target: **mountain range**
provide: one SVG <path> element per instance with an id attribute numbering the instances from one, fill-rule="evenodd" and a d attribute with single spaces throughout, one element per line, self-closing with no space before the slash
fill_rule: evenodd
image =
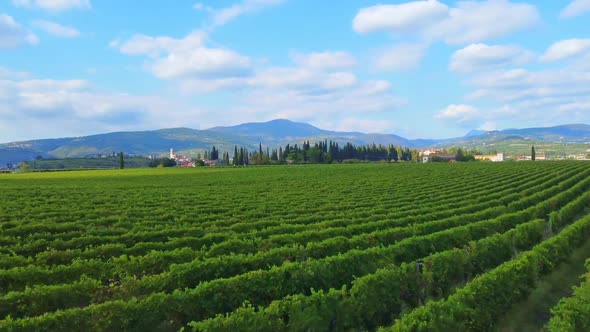
<path id="1" fill-rule="evenodd" d="M 187 128 L 179 128 L 131 132 L 117 132 L 79 137 L 32 140 L 0 144 L 0 165 L 33 159 L 39 156 L 46 158 L 67 158 L 80 157 L 124 151 L 125 153 L 139 155 L 164 155 L 171 147 L 180 153 L 193 154 L 215 146 L 221 151 L 232 151 L 235 145 L 254 149 L 258 148 L 259 143 L 274 148 L 288 144 L 301 144 L 305 139 L 313 143 L 320 140 L 331 140 L 342 144 L 348 142 L 355 144 L 378 144 L 404 146 L 414 148 L 463 146 L 461 147 L 493 146 L 501 142 L 527 142 L 534 141 L 547 143 L 574 144 L 584 144 L 590 141 L 590 125 L 577 124 L 548 127 L 489 131 L 473 130 L 462 137 L 446 139 L 409 139 L 393 134 L 370 134 L 358 132 L 342 132 L 320 129 L 309 124 L 279 119 L 267 122 L 249 123 L 228 127 L 216 127 L 205 130 L 198 130 Z"/>

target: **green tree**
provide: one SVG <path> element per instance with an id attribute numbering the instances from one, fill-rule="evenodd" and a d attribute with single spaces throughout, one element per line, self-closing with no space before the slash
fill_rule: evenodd
<path id="1" fill-rule="evenodd" d="M 239 166 L 245 165 L 245 160 L 244 149 L 242 146 L 239 151 L 238 165 L 241 165 Z"/>
<path id="2" fill-rule="evenodd" d="M 18 164 L 18 171 L 22 173 L 26 173 L 31 171 L 31 167 L 27 163 L 23 161 Z"/>
<path id="3" fill-rule="evenodd" d="M 219 158 L 219 150 L 217 150 L 215 146 L 213 146 L 211 151 L 209 155 L 211 160 L 218 160 Z"/>
<path id="4" fill-rule="evenodd" d="M 124 169 L 124 155 L 122 151 L 119 154 L 119 165 L 120 169 Z"/>
<path id="5" fill-rule="evenodd" d="M 287 160 L 294 162 L 300 162 L 304 160 L 304 157 L 302 151 L 301 153 L 299 149 L 294 149 L 290 150 L 289 154 L 286 159 Z"/>
<path id="6" fill-rule="evenodd" d="M 284 155 L 282 147 L 279 147 L 278 156 L 278 160 L 279 164 L 283 164 L 284 162 Z"/>
<path id="7" fill-rule="evenodd" d="M 226 166 L 230 164 L 229 154 L 230 153 L 226 151 L 223 155 L 223 159 L 224 163 Z"/>
<path id="8" fill-rule="evenodd" d="M 312 147 L 307 151 L 307 157 L 309 162 L 314 163 L 320 163 L 322 160 L 322 151 L 316 146 Z"/>
<path id="9" fill-rule="evenodd" d="M 536 147 L 532 146 L 531 151 L 531 160 L 534 161 L 536 160 L 536 153 L 535 148 Z"/>
<path id="10" fill-rule="evenodd" d="M 456 161 L 461 162 L 465 161 L 465 155 L 462 149 L 460 148 L 458 148 L 456 154 Z"/>
<path id="11" fill-rule="evenodd" d="M 164 158 L 155 159 L 151 160 L 149 164 L 149 167 L 172 167 L 176 166 L 176 161 L 167 157 L 162 157 Z"/>

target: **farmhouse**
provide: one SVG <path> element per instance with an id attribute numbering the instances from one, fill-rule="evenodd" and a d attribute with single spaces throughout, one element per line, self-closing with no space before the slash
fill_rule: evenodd
<path id="1" fill-rule="evenodd" d="M 505 161 L 505 157 L 504 153 L 496 153 L 498 154 L 482 155 L 476 155 L 473 157 L 477 160 L 488 160 L 492 162 L 501 162 Z"/>
<path id="2" fill-rule="evenodd" d="M 423 156 L 430 156 L 432 154 L 441 153 L 442 151 L 441 149 L 429 148 L 427 149 L 422 150 L 418 153 Z"/>
<path id="3" fill-rule="evenodd" d="M 457 155 L 453 154 L 452 154 L 431 153 L 431 154 L 423 156 L 423 163 L 426 163 L 434 161 L 443 161 L 456 162 Z"/>
<path id="4" fill-rule="evenodd" d="M 200 159 L 202 160 L 205 165 L 212 166 L 216 166 L 216 165 L 218 161 L 219 160 L 213 160 L 205 158 Z"/>

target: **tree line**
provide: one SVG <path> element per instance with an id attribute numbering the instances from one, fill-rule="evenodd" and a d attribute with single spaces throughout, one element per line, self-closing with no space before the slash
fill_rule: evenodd
<path id="1" fill-rule="evenodd" d="M 264 165 L 299 163 L 322 164 L 356 162 L 421 162 L 419 150 L 401 146 L 376 144 L 356 145 L 351 143 L 341 144 L 333 141 L 323 140 L 312 145 L 309 140 L 300 144 L 288 144 L 277 149 L 272 149 L 268 146 L 264 148 L 260 142 L 257 150 L 250 150 L 246 147 L 234 145 L 233 154 L 227 151 L 221 152 L 215 145 L 209 150 L 204 151 L 203 156 L 199 153 L 196 159 L 197 165 L 204 166 L 203 160 L 216 161 L 216 165 L 227 166 Z M 456 161 L 473 161 L 476 151 L 465 151 L 458 149 L 443 150 L 443 153 L 452 153 L 457 155 Z M 162 166 L 167 167 L 176 165 L 174 161 L 165 157 L 151 161 L 150 167 Z"/>
<path id="2" fill-rule="evenodd" d="M 240 166 L 245 165 L 264 165 L 294 163 L 322 163 L 364 161 L 369 161 L 373 162 L 380 161 L 394 162 L 403 161 L 418 161 L 420 151 L 406 147 L 391 145 L 372 144 L 368 145 L 356 145 L 349 143 L 342 145 L 336 142 L 324 140 L 313 144 L 307 141 L 300 145 L 296 144 L 292 145 L 288 144 L 277 149 L 263 148 L 261 143 L 257 150 L 251 151 L 244 147 L 235 146 L 232 158 L 228 152 L 224 152 L 220 160 L 220 164 Z M 206 154 L 211 156 L 217 150 L 214 146 L 211 151 Z"/>

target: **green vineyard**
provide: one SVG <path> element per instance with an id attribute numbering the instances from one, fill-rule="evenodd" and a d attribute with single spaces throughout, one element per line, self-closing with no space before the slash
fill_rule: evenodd
<path id="1" fill-rule="evenodd" d="M 15 174 L 0 174 L 0 331 L 232 331 L 491 331 L 572 255 L 590 241 L 590 162 L 524 162 L 520 163 L 294 165 L 270 167 L 120 170 Z M 541 325 L 552 331 L 590 331 L 590 282 L 578 278 L 569 297 L 552 304 L 551 314 Z"/>

